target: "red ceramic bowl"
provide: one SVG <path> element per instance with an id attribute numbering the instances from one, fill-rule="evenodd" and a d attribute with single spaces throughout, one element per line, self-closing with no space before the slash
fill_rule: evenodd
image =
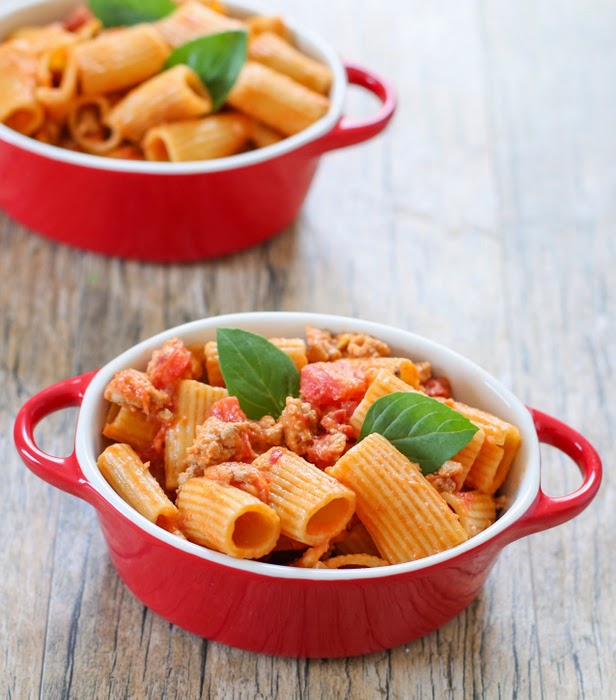
<path id="1" fill-rule="evenodd" d="M 297 218 L 322 154 L 367 140 L 383 131 L 396 109 L 393 88 L 384 80 L 359 65 L 343 64 L 329 44 L 291 25 L 299 48 L 330 66 L 334 76 L 330 110 L 323 118 L 302 132 L 275 145 L 229 158 L 180 164 L 124 161 L 81 154 L 40 143 L 0 125 L 0 207 L 23 225 L 56 241 L 114 256 L 156 261 L 187 261 L 228 254 L 259 243 L 280 232 Z M 18 0 L 0 5 L 0 39 L 17 26 L 45 23 L 62 17 L 76 4 L 75 0 Z M 382 105 L 374 116 L 355 120 L 342 116 L 347 84 L 360 86 L 377 96 Z M 228 3 L 231 12 L 238 16 L 263 12 L 263 8 Z"/>
<path id="2" fill-rule="evenodd" d="M 390 648 L 431 632 L 457 615 L 476 597 L 502 547 L 518 538 L 562 523 L 578 515 L 596 495 L 601 479 L 601 464 L 597 453 L 584 437 L 555 419 L 526 407 L 504 387 L 472 362 L 439 345 L 403 330 L 349 318 L 300 313 L 252 313 L 211 318 L 180 326 L 139 344 L 97 371 L 52 385 L 29 400 L 20 411 L 15 426 L 15 441 L 22 459 L 33 472 L 53 485 L 86 500 L 95 507 L 116 570 L 139 600 L 166 619 L 205 638 L 256 652 L 294 656 L 319 657 L 349 656 Z M 216 326 L 239 327 L 270 336 L 303 335 L 305 323 L 338 331 L 366 332 L 387 341 L 395 353 L 432 361 L 435 371 L 449 376 L 458 399 L 492 412 L 520 427 L 523 444 L 502 491 L 510 497 L 510 506 L 493 525 L 465 543 L 447 551 L 414 562 L 364 570 L 307 570 L 239 560 L 179 539 L 144 519 L 115 493 L 98 471 L 96 460 L 103 447 L 101 432 L 106 412 L 103 389 L 117 370 L 128 367 L 144 367 L 152 351 L 173 335 L 192 343 L 214 339 Z M 540 489 L 540 442 L 553 445 L 571 457 L 583 473 L 583 484 L 571 496 L 548 498 Z M 51 457 L 37 447 L 33 435 L 36 424 L 52 411 L 80 404 L 74 454 L 64 458 Z"/>

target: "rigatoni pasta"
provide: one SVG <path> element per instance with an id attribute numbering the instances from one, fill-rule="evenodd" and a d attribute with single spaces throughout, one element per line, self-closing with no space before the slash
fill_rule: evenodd
<path id="1" fill-rule="evenodd" d="M 36 75 L 38 66 L 36 56 L 16 44 L 0 45 L 0 122 L 25 135 L 31 135 L 41 128 L 45 118 L 43 106 L 38 102 L 36 95 Z"/>
<path id="2" fill-rule="evenodd" d="M 14 30 L 0 45 L 0 123 L 45 143 L 99 156 L 160 162 L 182 162 L 230 157 L 246 151 L 272 146 L 308 127 L 327 113 L 333 77 L 330 68 L 299 50 L 281 17 L 254 16 L 241 18 L 230 16 L 223 4 L 186 0 L 168 15 L 154 21 L 119 27 L 104 27 L 85 5 L 64 20 L 39 27 L 24 27 Z M 199 40 L 235 34 L 244 37 L 241 58 L 224 56 L 224 43 L 205 47 Z M 232 72 L 229 84 L 221 88 L 225 69 Z"/>
<path id="3" fill-rule="evenodd" d="M 75 48 L 80 86 L 84 95 L 97 95 L 115 92 L 135 86 L 160 72 L 170 52 L 169 47 L 153 27 L 146 25 L 138 25 L 133 27 L 101 34 L 95 39 L 79 43 Z"/>
<path id="4" fill-rule="evenodd" d="M 190 379 L 179 380 L 176 390 L 172 423 L 166 432 L 164 451 L 165 475 L 165 488 L 169 490 L 178 489 L 180 474 L 185 470 L 184 462 L 187 449 L 194 443 L 197 427 L 205 421 L 209 415 L 212 405 L 227 395 L 226 389 L 212 386 Z"/>
<path id="5" fill-rule="evenodd" d="M 236 330 L 189 349 L 178 339 L 168 340 L 161 350 L 156 350 L 144 371 L 133 368 L 119 371 L 104 391 L 111 405 L 103 430 L 104 437 L 116 442 L 105 449 L 99 460 L 101 471 L 116 491 L 144 515 L 179 537 L 232 556 L 306 568 L 327 569 L 380 566 L 413 561 L 456 547 L 493 524 L 503 503 L 494 485 L 508 469 L 520 445 L 518 428 L 495 416 L 452 399 L 449 380 L 435 375 L 428 361 L 393 356 L 385 343 L 369 336 L 338 334 L 308 327 L 305 338 L 264 338 Z M 458 416 L 471 430 L 462 442 L 428 469 L 422 450 L 413 461 L 398 440 L 408 414 L 393 413 L 386 425 L 398 425 L 394 432 L 364 431 L 387 397 L 408 399 L 428 407 L 432 417 L 446 411 L 447 431 L 453 431 L 452 417 Z M 239 378 L 226 372 L 238 360 L 243 368 Z M 282 375 L 298 378 L 298 390 L 283 382 Z M 271 395 L 253 416 L 261 391 Z M 280 381 L 290 393 L 275 397 Z"/>
<path id="6" fill-rule="evenodd" d="M 132 506 L 142 515 L 152 522 L 157 523 L 160 518 L 171 520 L 175 519 L 178 512 L 176 507 L 166 495 L 155 478 L 150 472 L 148 463 L 144 464 L 135 451 L 128 444 L 116 443 L 106 448 L 98 459 L 98 467 L 105 478 L 119 495 Z"/>
<path id="7" fill-rule="evenodd" d="M 187 65 L 177 65 L 145 81 L 114 106 L 107 117 L 107 123 L 119 133 L 123 138 L 131 141 L 140 142 L 148 131 L 159 124 L 191 119 L 205 115 L 212 110 L 211 99 L 196 73 Z"/>
<path id="8" fill-rule="evenodd" d="M 324 95 L 328 94 L 332 86 L 333 76 L 330 70 L 324 65 L 312 59 L 296 49 L 287 41 L 274 32 L 266 31 L 257 35 L 250 43 L 249 54 L 250 58 L 288 76 L 308 88 Z"/>
<path id="9" fill-rule="evenodd" d="M 167 17 L 156 22 L 154 26 L 157 31 L 170 46 L 177 47 L 187 42 L 203 36 L 224 31 L 242 29 L 243 23 L 213 10 L 194 0 L 190 0 L 181 4 L 176 11 Z"/>
<path id="10" fill-rule="evenodd" d="M 329 100 L 320 94 L 309 89 L 285 75 L 255 61 L 249 61 L 245 65 L 227 99 L 229 105 L 253 118 L 262 122 L 273 129 L 287 136 L 292 136 L 307 128 L 326 114 L 329 108 Z"/>
<path id="11" fill-rule="evenodd" d="M 420 472 L 420 468 L 395 449 L 387 439 L 374 432 L 346 453 L 327 473 L 336 478 L 355 492 L 357 496 L 357 515 L 367 529 L 381 554 L 389 563 L 400 563 L 417 559 L 454 547 L 467 539 L 467 535 L 458 518 Z"/>
<path id="12" fill-rule="evenodd" d="M 231 156 L 240 152 L 249 141 L 250 129 L 245 117 L 239 114 L 215 114 L 201 119 L 180 121 L 155 127 L 148 131 L 143 142 L 143 149 L 148 160 L 179 162 L 190 160 L 207 160 Z"/>
<path id="13" fill-rule="evenodd" d="M 44 109 L 51 122 L 60 123 L 65 120 L 72 103 L 75 99 L 78 90 L 77 77 L 77 63 L 74 51 L 71 46 L 63 46 L 45 51 L 39 60 L 38 85 L 35 94 L 37 99 Z"/>
<path id="14" fill-rule="evenodd" d="M 267 554 L 272 550 L 280 534 L 280 519 L 274 511 L 255 497 L 236 488 L 213 481 L 205 477 L 188 479 L 178 496 L 179 528 L 189 540 L 238 558 L 258 558 Z"/>
<path id="15" fill-rule="evenodd" d="M 282 533 L 295 540 L 313 546 L 323 544 L 341 532 L 353 514 L 355 506 L 355 494 L 351 491 L 307 461 L 287 448 L 273 447 L 254 461 L 254 466 L 265 472 L 269 482 L 269 491 L 270 503 L 280 517 Z"/>

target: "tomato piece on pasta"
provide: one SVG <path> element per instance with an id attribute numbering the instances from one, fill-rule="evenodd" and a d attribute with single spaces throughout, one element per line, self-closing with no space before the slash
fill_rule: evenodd
<path id="1" fill-rule="evenodd" d="M 212 405 L 210 412 L 210 415 L 216 417 L 225 422 L 239 422 L 248 420 L 245 414 L 241 409 L 238 398 L 234 396 L 229 396 L 221 399 Z"/>
<path id="2" fill-rule="evenodd" d="M 165 342 L 162 348 L 153 352 L 152 358 L 147 367 L 147 373 L 153 385 L 159 389 L 166 389 L 171 387 L 180 379 L 185 377 L 190 372 L 192 355 L 181 340 L 174 338 Z"/>
<path id="3" fill-rule="evenodd" d="M 300 393 L 305 400 L 318 407 L 330 407 L 345 401 L 359 401 L 365 393 L 369 384 L 370 378 L 366 367 L 357 364 L 346 360 L 339 360 L 332 362 L 319 362 L 306 365 L 301 371 Z"/>

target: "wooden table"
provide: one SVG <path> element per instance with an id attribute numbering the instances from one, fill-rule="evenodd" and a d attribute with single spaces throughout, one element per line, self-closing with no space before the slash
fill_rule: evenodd
<path id="1" fill-rule="evenodd" d="M 47 242 L 0 214 L 0 453 L 2 457 L 2 547 L 0 551 L 0 695 L 9 698 L 417 698 L 610 698 L 616 686 L 616 490 L 611 469 L 616 461 L 614 408 L 616 179 L 614 7 L 606 0 L 523 1 L 354 2 L 316 3 L 277 0 L 271 4 L 328 38 L 340 51 L 389 77 L 398 87 L 400 107 L 384 137 L 326 157 L 299 220 L 282 235 L 256 249 L 217 261 L 167 266 L 108 259 Z M 565 420 L 595 443 L 607 467 L 604 485 L 592 506 L 573 522 L 510 545 L 502 554 L 479 598 L 458 618 L 427 637 L 383 653 L 343 660 L 294 660 L 255 655 L 202 640 L 167 623 L 137 602 L 113 570 L 92 507 L 41 482 L 25 469 L 12 447 L 11 428 L 18 407 L 32 394 L 53 382 L 100 366 L 137 341 L 175 324 L 219 313 L 271 309 L 334 312 L 400 325 L 454 348 L 495 374 L 525 402 Z M 569 493 L 580 483 L 576 468 L 552 449 L 544 449 L 543 485 L 550 495 Z M 69 453 L 75 421 L 74 410 L 58 413 L 40 426 L 39 440 L 50 452 Z M 349 114 L 368 114 L 375 104 L 353 93 L 348 103 Z"/>

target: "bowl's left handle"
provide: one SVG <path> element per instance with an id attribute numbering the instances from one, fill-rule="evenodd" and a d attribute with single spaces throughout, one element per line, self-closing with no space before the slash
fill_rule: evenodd
<path id="1" fill-rule="evenodd" d="M 51 456 L 40 449 L 35 440 L 34 431 L 39 422 L 52 413 L 70 407 L 81 405 L 85 391 L 96 372 L 92 372 L 57 383 L 41 391 L 28 400 L 19 411 L 14 426 L 14 440 L 19 455 L 29 469 L 42 479 L 54 486 L 94 504 L 100 498 L 84 476 L 74 452 L 66 457 Z"/>
<path id="2" fill-rule="evenodd" d="M 349 84 L 361 87 L 374 94 L 381 102 L 380 107 L 376 113 L 367 118 L 353 119 L 343 116 L 335 127 L 321 139 L 317 142 L 319 151 L 324 152 L 357 144 L 375 137 L 384 130 L 395 112 L 397 101 L 393 86 L 387 81 L 375 73 L 357 64 L 345 62 L 345 67 Z"/>
<path id="3" fill-rule="evenodd" d="M 570 457 L 576 464 L 582 473 L 583 481 L 579 488 L 572 493 L 561 497 L 549 497 L 541 489 L 534 504 L 512 529 L 513 539 L 554 527 L 575 517 L 587 507 L 598 492 L 602 477 L 602 465 L 598 453 L 586 438 L 572 428 L 553 417 L 534 409 L 530 409 L 540 442 L 555 447 Z"/>

